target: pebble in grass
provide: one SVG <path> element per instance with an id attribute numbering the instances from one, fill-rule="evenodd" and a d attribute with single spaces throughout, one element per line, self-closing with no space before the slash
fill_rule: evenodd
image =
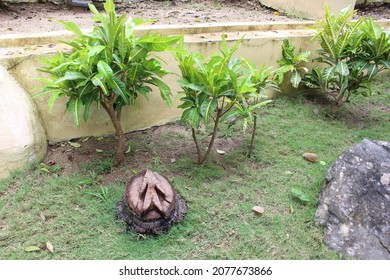
<path id="1" fill-rule="evenodd" d="M 304 159 L 310 162 L 314 163 L 318 161 L 318 156 L 316 154 L 312 153 L 304 153 L 303 156 Z"/>
<path id="2" fill-rule="evenodd" d="M 255 215 L 260 216 L 262 216 L 264 212 L 264 208 L 260 206 L 254 206 L 252 209 L 252 211 Z"/>

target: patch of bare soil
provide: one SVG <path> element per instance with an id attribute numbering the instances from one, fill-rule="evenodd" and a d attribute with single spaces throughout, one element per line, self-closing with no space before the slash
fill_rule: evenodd
<path id="1" fill-rule="evenodd" d="M 379 20 L 390 19 L 390 3 L 384 3 L 382 4 L 374 3 L 369 5 L 363 6 L 365 5 L 357 6 L 356 8 L 358 17 L 371 17 L 375 20 Z"/>
<path id="2" fill-rule="evenodd" d="M 171 123 L 163 126 L 154 127 L 146 130 L 132 132 L 125 134 L 129 144 L 129 148 L 126 153 L 124 162 L 119 168 L 113 168 L 112 164 L 117 143 L 116 136 L 98 137 L 90 137 L 71 140 L 49 145 L 47 154 L 43 162 L 50 168 L 61 168 L 60 175 L 70 175 L 75 172 L 83 174 L 89 178 L 96 179 L 98 175 L 100 182 L 106 185 L 119 180 L 128 181 L 131 176 L 139 171 L 149 168 L 163 170 L 168 177 L 173 175 L 172 170 L 169 166 L 178 163 L 182 158 L 195 164 L 197 159 L 196 150 L 191 137 L 191 132 L 187 127 L 175 123 Z M 232 139 L 221 136 L 216 139 L 214 152 L 210 159 L 213 163 L 221 166 L 225 169 L 228 164 L 224 164 L 224 156 L 216 153 L 216 149 L 224 150 L 227 154 L 237 150 L 244 149 L 244 138 L 236 138 Z M 177 170 L 175 174 L 178 175 L 186 170 Z"/>
<path id="3" fill-rule="evenodd" d="M 148 0 L 135 0 L 127 3 L 117 4 L 117 10 L 118 14 L 126 14 L 130 17 L 140 17 L 144 19 L 152 19 L 156 20 L 153 24 L 162 24 L 166 25 L 181 24 L 193 24 L 219 22 L 260 22 L 283 21 L 296 21 L 296 18 L 286 16 L 271 9 L 261 6 L 258 1 L 254 0 L 237 1 L 223 0 L 154 1 Z M 72 21 L 82 28 L 88 29 L 93 27 L 92 15 L 86 8 L 80 7 L 66 7 L 49 3 L 23 3 L 19 4 L 10 4 L 5 10 L 0 9 L 0 34 L 25 33 L 40 33 L 65 29 L 57 20 Z M 359 6 L 356 8 L 358 12 L 358 17 L 372 16 L 375 20 L 384 19 L 390 19 L 390 4 Z"/>
<path id="4" fill-rule="evenodd" d="M 295 19 L 280 15 L 271 9 L 260 6 L 257 1 L 235 1 L 195 0 L 183 2 L 181 1 L 145 1 L 139 0 L 134 3 L 129 3 L 117 4 L 117 14 L 126 14 L 130 17 L 137 17 L 156 20 L 153 24 L 162 24 L 166 25 L 181 24 L 193 24 L 219 22 L 290 21 Z M 80 27 L 85 29 L 93 27 L 92 15 L 86 8 L 78 7 L 65 7 L 47 3 L 32 3 L 10 5 L 5 11 L 0 11 L 0 32 L 5 33 L 32 33 L 60 30 L 65 29 L 57 20 L 71 21 L 75 22 Z"/>

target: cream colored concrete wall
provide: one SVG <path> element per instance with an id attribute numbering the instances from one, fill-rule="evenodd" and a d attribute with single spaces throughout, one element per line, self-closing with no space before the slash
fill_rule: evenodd
<path id="1" fill-rule="evenodd" d="M 325 4 L 329 4 L 331 11 L 336 14 L 342 9 L 349 6 L 353 9 L 355 4 L 356 0 L 286 0 L 259 0 L 264 5 L 286 13 L 292 15 L 312 19 L 319 19 L 324 18 L 325 10 L 324 11 Z"/>

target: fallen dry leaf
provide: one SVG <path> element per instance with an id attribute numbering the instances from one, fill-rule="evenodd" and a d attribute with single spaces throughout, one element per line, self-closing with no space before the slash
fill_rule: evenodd
<path id="1" fill-rule="evenodd" d="M 46 244 L 46 246 L 47 250 L 53 254 L 54 253 L 54 249 L 52 244 L 48 241 Z"/>
<path id="2" fill-rule="evenodd" d="M 82 145 L 76 142 L 74 142 L 68 141 L 68 144 L 73 147 L 76 148 L 82 147 L 80 146 Z"/>
<path id="3" fill-rule="evenodd" d="M 39 215 L 40 219 L 44 222 L 46 221 L 46 218 L 43 213 L 40 213 Z"/>
<path id="4" fill-rule="evenodd" d="M 36 246 L 30 246 L 24 249 L 27 253 L 28 252 L 40 251 L 40 248 Z"/>

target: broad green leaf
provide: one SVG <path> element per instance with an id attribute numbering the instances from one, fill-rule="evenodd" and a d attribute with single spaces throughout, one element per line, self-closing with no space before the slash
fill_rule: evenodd
<path id="1" fill-rule="evenodd" d="M 85 123 L 88 120 L 89 116 L 89 111 L 92 104 L 97 100 L 98 96 L 97 92 L 94 91 L 94 92 L 89 93 L 87 97 L 85 98 L 83 104 L 84 102 L 84 111 L 83 116 Z"/>
<path id="2" fill-rule="evenodd" d="M 104 94 L 106 95 L 108 94 L 108 90 L 106 85 L 104 81 L 104 77 L 100 74 L 96 74 L 91 80 L 93 84 L 93 85 L 98 86 L 102 89 Z"/>
<path id="3" fill-rule="evenodd" d="M 290 81 L 292 85 L 294 88 L 298 88 L 299 84 L 301 80 L 301 76 L 299 72 L 296 70 L 295 69 L 292 73 L 292 75 Z"/>
<path id="4" fill-rule="evenodd" d="M 114 93 L 120 96 L 126 105 L 132 104 L 135 102 L 130 103 L 130 99 L 129 99 L 131 96 L 130 92 L 128 91 L 125 83 L 121 80 L 115 76 L 113 76 L 112 79 L 107 81 L 111 88 L 113 89 Z"/>
<path id="5" fill-rule="evenodd" d="M 367 74 L 368 80 L 372 80 L 378 73 L 378 66 L 375 64 L 370 64 L 367 69 Z"/>
<path id="6" fill-rule="evenodd" d="M 113 71 L 111 68 L 105 61 L 101 60 L 97 63 L 98 73 L 104 77 L 105 81 L 108 82 L 112 81 L 113 75 Z"/>
<path id="7" fill-rule="evenodd" d="M 73 98 L 70 98 L 67 104 L 67 107 L 68 111 L 72 113 L 74 117 L 74 121 L 75 123 L 79 128 L 80 124 L 80 117 L 79 117 L 82 106 L 82 103 L 80 99 L 72 97 Z"/>
<path id="8" fill-rule="evenodd" d="M 99 46 L 95 46 L 90 49 L 88 53 L 88 56 L 92 57 L 98 54 L 103 51 L 106 47 L 101 45 L 97 45 Z"/>
<path id="9" fill-rule="evenodd" d="M 191 89 L 195 91 L 199 91 L 200 92 L 204 90 L 204 89 L 203 85 L 198 85 L 193 83 L 189 83 L 187 80 L 183 79 L 179 80 L 177 82 L 183 89 L 186 88 Z"/>
<path id="10" fill-rule="evenodd" d="M 205 102 L 202 104 L 200 109 L 204 119 L 204 122 L 207 124 L 209 120 L 209 116 L 212 115 L 217 107 L 217 102 L 215 99 L 211 99 L 207 101 L 209 102 Z"/>
<path id="11" fill-rule="evenodd" d="M 349 75 L 350 71 L 349 71 L 347 63 L 341 61 L 336 65 L 335 72 L 336 72 L 342 75 L 342 76 L 346 76 Z"/>
<path id="12" fill-rule="evenodd" d="M 81 37 L 82 36 L 84 35 L 82 31 L 79 28 L 74 22 L 66 22 L 62 20 L 57 21 L 64 25 L 66 29 L 72 32 Z"/>
<path id="13" fill-rule="evenodd" d="M 95 15 L 95 20 L 98 20 L 104 24 L 107 24 L 107 18 L 103 15 L 99 13 L 99 12 L 93 4 L 88 4 L 88 7 L 91 12 Z"/>
<path id="14" fill-rule="evenodd" d="M 260 102 L 252 105 L 247 108 L 248 111 L 252 111 L 260 107 L 264 106 L 273 102 L 273 100 L 267 100 Z"/>
<path id="15" fill-rule="evenodd" d="M 111 27 L 109 33 L 109 47 L 113 50 L 117 43 L 117 39 L 119 34 L 120 34 L 123 29 L 123 22 L 125 21 L 126 17 L 125 15 L 122 15 L 119 19 L 115 26 Z"/>
<path id="16" fill-rule="evenodd" d="M 188 122 L 192 128 L 199 128 L 200 124 L 199 114 L 197 112 L 196 108 L 189 108 L 185 110 L 184 110 L 181 117 L 180 122 L 181 123 Z"/>
<path id="17" fill-rule="evenodd" d="M 70 67 L 70 66 L 75 67 L 79 66 L 79 63 L 74 61 L 70 61 L 72 62 L 66 62 L 62 63 L 59 65 L 53 68 L 49 71 L 47 71 L 51 73 L 55 73 L 59 72 L 64 71 Z"/>
<path id="18" fill-rule="evenodd" d="M 120 36 L 118 38 L 117 45 L 119 52 L 119 56 L 120 54 L 121 61 L 119 61 L 117 62 L 121 63 L 125 62 L 123 60 L 125 59 L 128 52 L 129 46 L 130 48 L 130 43 L 128 39 L 125 34 L 125 29 L 122 29 L 121 32 Z"/>
<path id="19" fill-rule="evenodd" d="M 64 81 L 76 80 L 81 79 L 85 79 L 87 78 L 84 74 L 80 72 L 75 72 L 69 71 L 67 72 L 66 72 L 64 76 L 56 80 L 55 83 L 59 84 L 60 83 Z"/>
<path id="20" fill-rule="evenodd" d="M 334 77 L 336 66 L 329 66 L 325 68 L 323 74 L 319 77 L 322 77 L 323 81 L 324 89 L 328 89 L 328 84 L 333 81 L 331 80 L 335 78 Z"/>
<path id="21" fill-rule="evenodd" d="M 188 100 L 186 101 L 184 101 L 180 106 L 179 104 L 178 108 L 183 109 L 185 109 L 189 107 L 195 107 L 195 103 L 191 100 L 192 101 Z"/>
<path id="22" fill-rule="evenodd" d="M 156 34 L 149 34 L 141 37 L 138 42 L 140 45 L 152 51 L 161 52 L 167 50 L 169 46 L 170 46 L 178 42 L 181 37 L 182 36 L 163 36 Z"/>
<path id="23" fill-rule="evenodd" d="M 106 0 L 104 4 L 103 3 L 105 11 L 108 13 L 114 12 L 115 10 L 115 5 L 113 0 Z"/>
<path id="24" fill-rule="evenodd" d="M 384 68 L 390 70 L 390 61 L 388 60 L 380 60 L 381 66 L 382 64 Z"/>
<path id="25" fill-rule="evenodd" d="M 311 52 L 310 51 L 306 51 L 304 52 L 303 52 L 297 55 L 297 56 L 294 62 L 297 63 L 304 61 L 304 62 L 308 62 L 308 59 L 311 54 Z"/>
<path id="26" fill-rule="evenodd" d="M 138 88 L 137 87 L 137 91 L 140 95 L 144 96 L 145 99 L 149 101 L 149 99 L 148 95 L 152 90 L 153 89 L 148 86 L 142 86 Z"/>
<path id="27" fill-rule="evenodd" d="M 61 95 L 61 91 L 57 90 L 53 92 L 48 102 L 49 108 L 49 110 L 51 113 L 55 102 L 59 97 Z"/>
<path id="28" fill-rule="evenodd" d="M 167 85 L 161 80 L 157 78 L 153 77 L 152 78 L 153 83 L 157 86 L 160 92 L 162 99 L 166 102 L 169 107 L 171 107 L 173 106 L 170 96 L 171 98 L 171 91 L 168 85 Z"/>
<path id="29" fill-rule="evenodd" d="M 344 75 L 340 76 L 340 79 L 338 85 L 340 87 L 340 91 L 339 89 L 341 95 L 344 95 L 347 90 L 348 90 L 348 86 L 349 80 L 348 76 L 342 76 Z"/>

